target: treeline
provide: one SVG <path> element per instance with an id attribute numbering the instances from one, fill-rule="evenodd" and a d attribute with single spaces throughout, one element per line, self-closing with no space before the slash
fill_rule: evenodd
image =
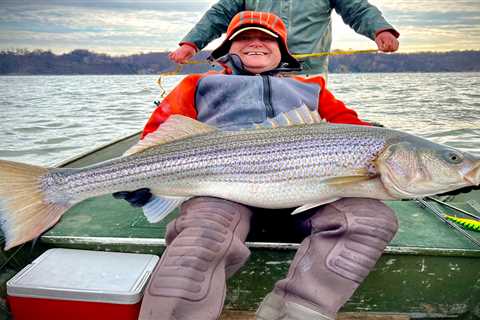
<path id="1" fill-rule="evenodd" d="M 128 56 L 114 57 L 105 54 L 101 54 L 86 50 L 80 49 L 64 54 L 55 54 L 50 51 L 38 50 L 30 51 L 26 50 L 4 51 L 0 52 L 0 74 L 5 75 L 72 75 L 91 74 L 95 75 L 106 74 L 157 74 L 161 72 L 172 71 L 176 70 L 176 66 L 170 62 L 165 52 L 154 53 L 138 54 Z M 182 69 L 182 73 L 202 72 L 208 70 L 209 65 L 187 65 Z M 205 59 L 209 53 L 201 53 L 199 59 Z"/>
<path id="2" fill-rule="evenodd" d="M 393 54 L 373 54 L 341 55 L 332 57 L 329 61 L 329 71 L 335 73 L 393 72 L 475 72 L 480 71 L 480 51 L 451 51 L 449 52 L 428 52 L 404 54 L 399 53 Z"/>
<path id="3" fill-rule="evenodd" d="M 114 57 L 80 49 L 64 54 L 55 54 L 50 51 L 38 50 L 31 51 L 27 50 L 0 51 L 0 75 L 67 75 L 90 74 L 156 74 L 168 72 L 178 72 L 182 74 L 204 72 L 212 68 L 207 64 L 189 64 L 184 66 L 179 70 L 168 58 L 166 52 L 152 53 L 145 53 L 126 56 Z M 393 72 L 467 72 L 480 71 L 480 51 L 453 51 L 449 52 L 430 52 L 403 54 L 373 54 L 339 55 L 330 57 L 329 71 L 333 73 Z M 193 59 L 198 60 L 205 60 L 210 52 L 201 52 Z"/>

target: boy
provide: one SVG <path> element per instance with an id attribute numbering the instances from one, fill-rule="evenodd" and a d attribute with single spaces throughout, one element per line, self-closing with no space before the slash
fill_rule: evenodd
<path id="1" fill-rule="evenodd" d="M 226 40 L 211 54 L 225 67 L 225 72 L 187 76 L 158 106 L 145 127 L 142 138 L 153 132 L 172 114 L 182 114 L 223 129 L 234 130 L 253 126 L 279 114 L 303 106 L 319 113 L 320 117 L 330 122 L 366 125 L 353 110 L 349 109 L 326 89 L 324 78 L 279 77 L 278 73 L 298 70 L 300 66 L 290 53 L 287 46 L 287 30 L 281 19 L 271 13 L 246 11 L 236 15 L 229 24 Z M 344 198 L 296 217 L 294 228 L 299 228 L 305 237 L 290 267 L 287 277 L 277 282 L 272 292 L 264 299 L 257 312 L 257 320 L 293 320 L 334 319 L 337 312 L 368 274 L 397 230 L 397 222 L 392 210 L 376 199 Z M 167 247 L 148 284 L 142 304 L 140 319 L 177 320 L 216 320 L 222 312 L 226 289 L 226 279 L 237 271 L 247 260 L 250 252 L 244 243 L 249 231 L 252 216 L 266 214 L 264 209 L 248 207 L 238 203 L 211 197 L 197 197 L 182 203 L 180 216 L 168 225 L 166 236 Z M 153 196 L 144 189 L 131 192 L 125 191 L 114 195 L 138 206 L 147 205 Z M 272 225 L 277 216 L 271 215 Z"/>

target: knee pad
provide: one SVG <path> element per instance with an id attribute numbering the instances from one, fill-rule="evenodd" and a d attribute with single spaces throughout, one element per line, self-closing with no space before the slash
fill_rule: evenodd
<path id="1" fill-rule="evenodd" d="M 167 237 L 169 245 L 165 251 L 149 287 L 149 293 L 153 295 L 161 295 L 182 298 L 194 301 L 202 300 L 206 297 L 212 285 L 221 288 L 225 286 L 225 275 L 237 270 L 247 259 L 250 253 L 243 243 L 249 230 L 250 210 L 245 206 L 225 200 L 215 198 L 199 197 L 185 202 L 181 208 L 181 215 L 168 226 Z M 224 277 L 217 277 L 216 273 L 221 273 Z"/>
<path id="2" fill-rule="evenodd" d="M 345 198 L 328 205 L 312 217 L 312 232 L 325 238 L 339 238 L 326 257 L 326 265 L 328 269 L 347 279 L 360 283 L 373 268 L 385 248 L 394 236 L 398 228 L 398 222 L 393 210 L 378 200 L 362 198 Z"/>

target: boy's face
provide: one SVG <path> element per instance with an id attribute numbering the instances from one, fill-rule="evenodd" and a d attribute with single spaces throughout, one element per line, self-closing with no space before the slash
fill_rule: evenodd
<path id="1" fill-rule="evenodd" d="M 256 74 L 271 70 L 277 67 L 281 60 L 281 54 L 277 39 L 259 30 L 247 30 L 237 35 L 232 41 L 232 42 L 229 52 L 238 55 L 242 61 L 246 70 Z"/>

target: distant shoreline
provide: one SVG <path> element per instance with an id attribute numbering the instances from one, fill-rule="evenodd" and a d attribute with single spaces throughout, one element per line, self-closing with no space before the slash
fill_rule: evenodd
<path id="1" fill-rule="evenodd" d="M 18 76 L 33 75 L 156 75 L 166 72 L 174 71 L 176 67 L 168 58 L 167 52 L 137 54 L 128 56 L 114 57 L 85 50 L 79 49 L 65 54 L 55 54 L 49 51 L 37 50 L 33 51 L 21 50 L 0 52 L 0 75 L 14 75 Z M 330 57 L 329 64 L 329 73 L 413 73 L 480 72 L 480 50 L 471 50 L 467 51 L 431 52 L 384 54 L 339 55 Z M 183 65 L 180 74 L 202 73 L 212 69 L 208 63 L 202 64 Z M 206 51 L 198 54 L 194 60 L 205 60 L 210 53 Z"/>
<path id="2" fill-rule="evenodd" d="M 47 77 L 66 76 L 64 77 L 93 76 L 155 76 L 155 75 L 159 76 L 161 74 L 0 74 L 0 77 L 18 77 L 22 76 L 27 77 L 36 77 L 38 76 Z M 409 74 L 407 73 L 416 74 L 445 74 L 452 73 L 450 74 L 475 73 L 480 73 L 480 69 L 479 71 L 430 71 L 426 72 L 420 71 L 409 71 L 387 72 L 334 72 L 329 72 L 329 74 L 386 74 L 384 73 L 393 74 Z M 189 74 L 183 74 L 173 75 L 174 76 L 178 76 L 187 75 Z"/>

